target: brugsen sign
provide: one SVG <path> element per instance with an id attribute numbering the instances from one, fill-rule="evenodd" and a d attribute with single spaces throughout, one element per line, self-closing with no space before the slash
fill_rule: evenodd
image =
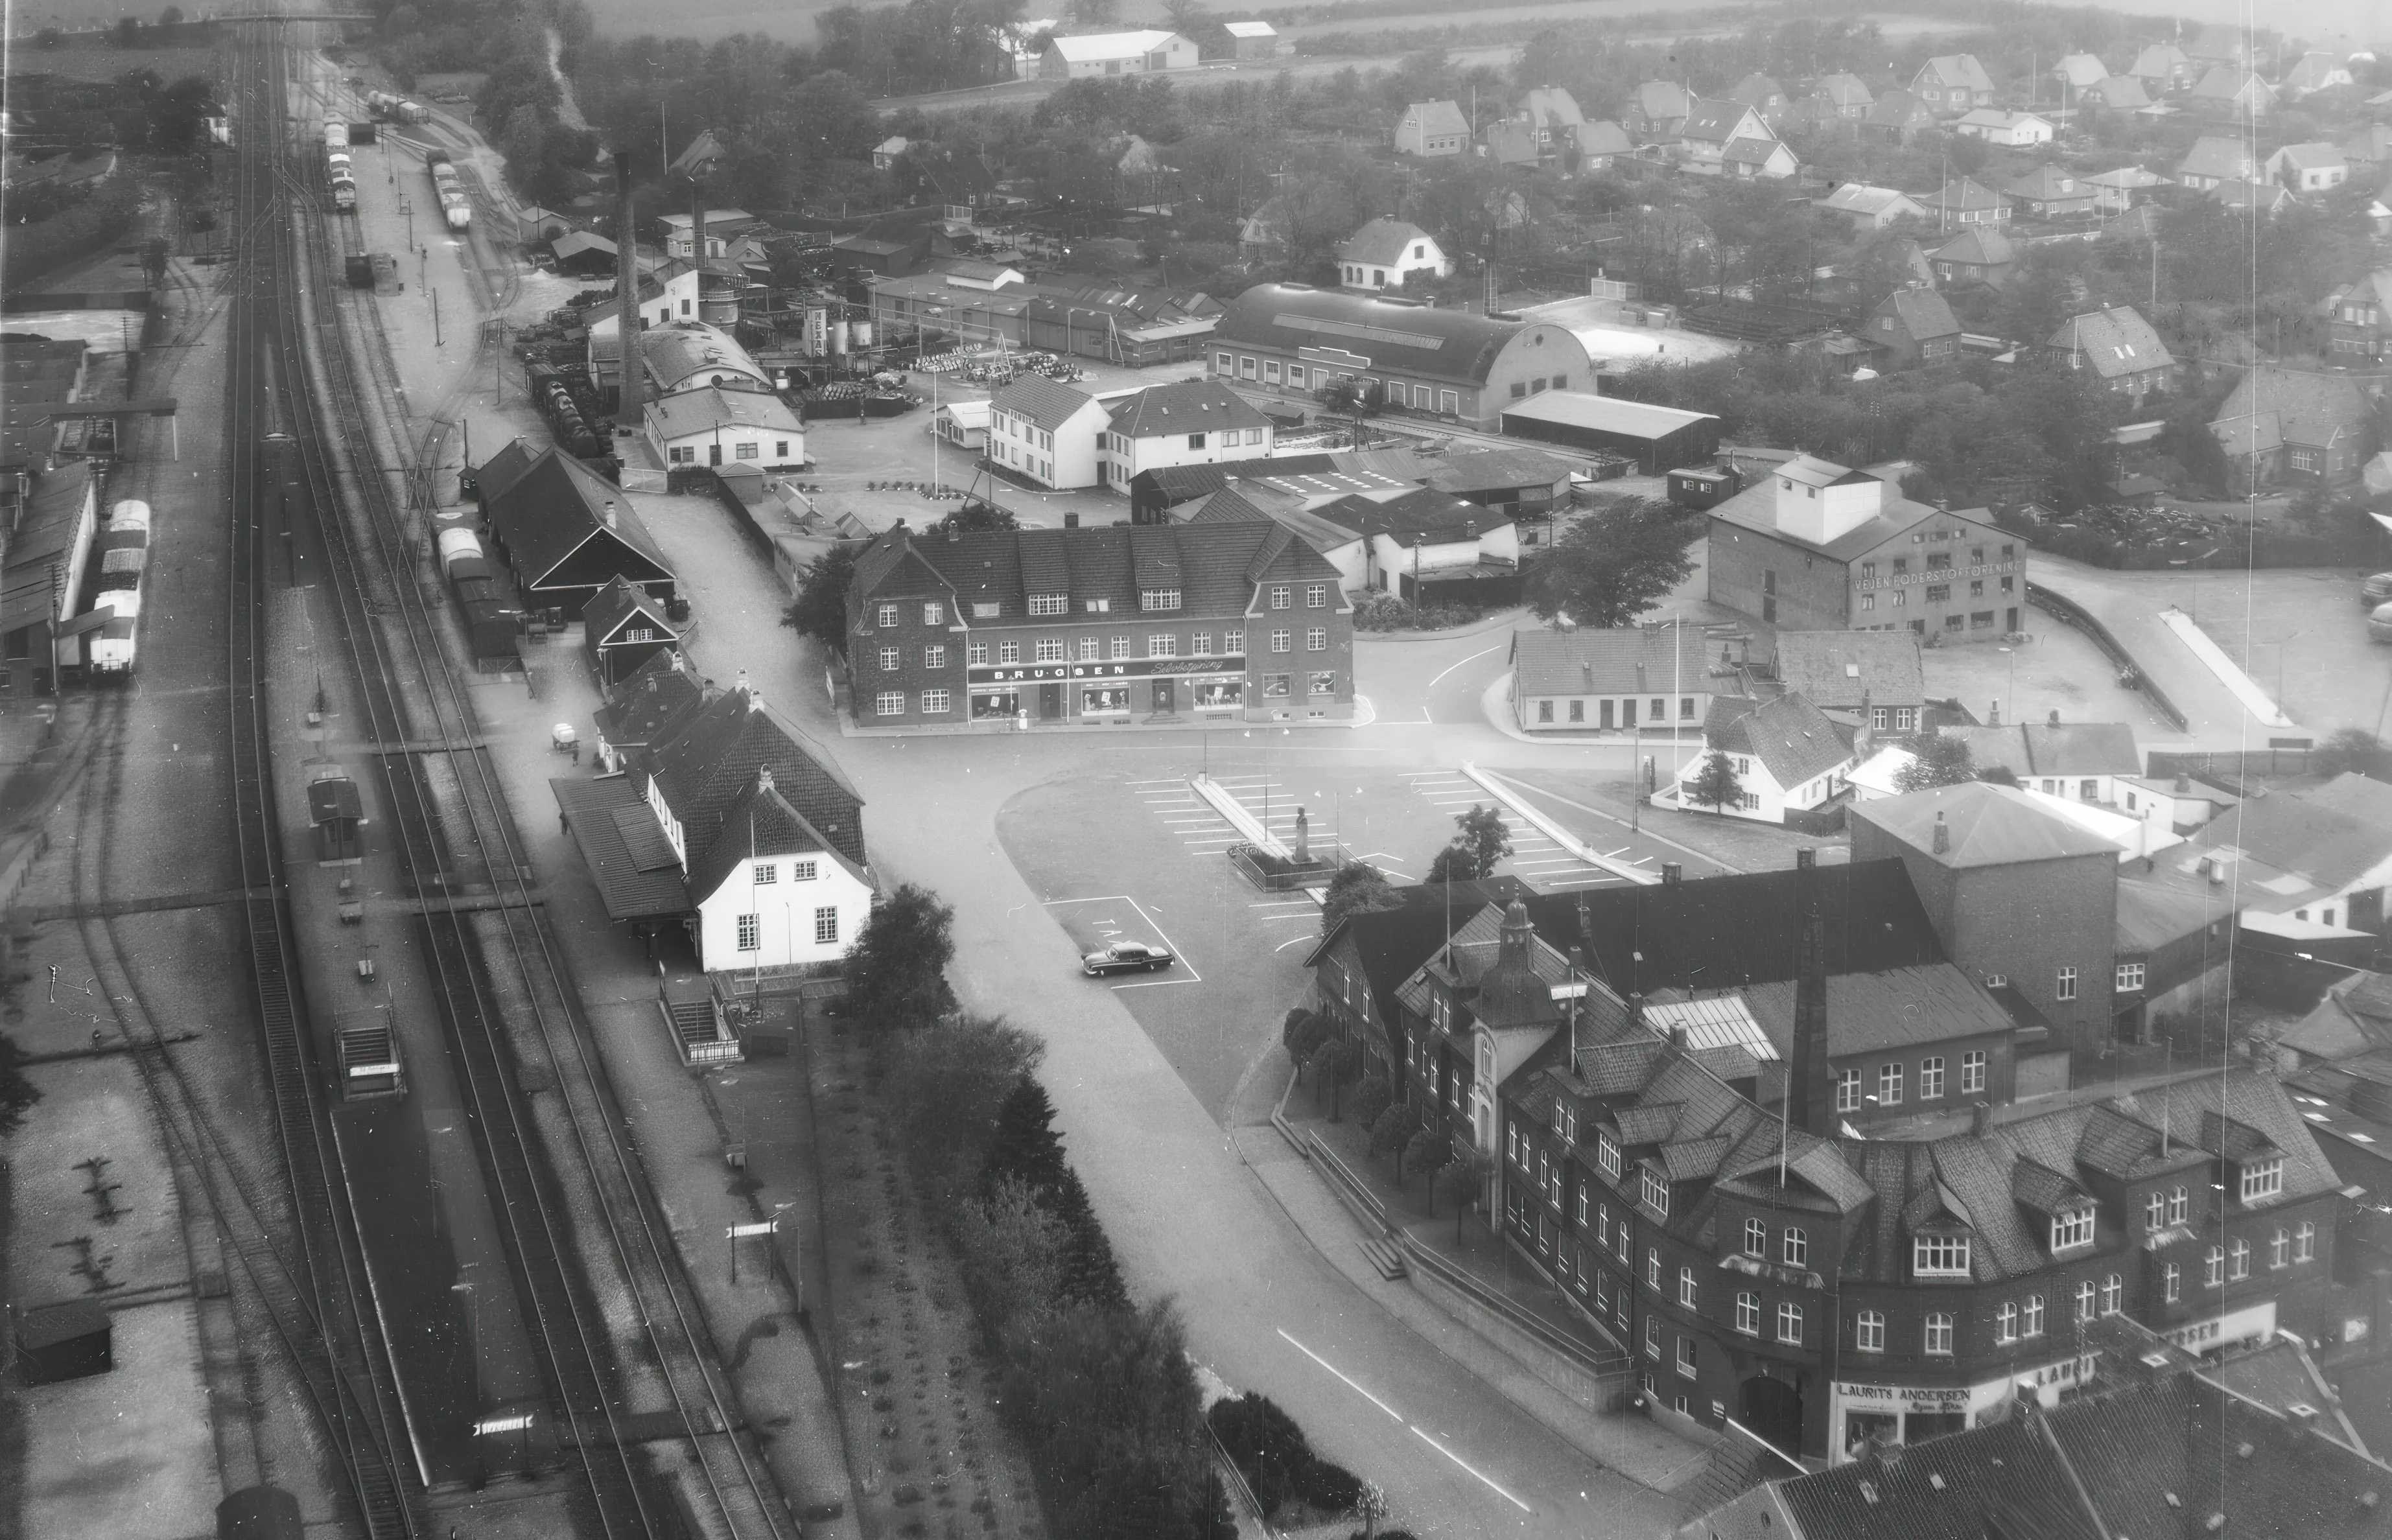
<path id="1" fill-rule="evenodd" d="M 1229 657 L 1164 658 L 1112 662 L 1059 663 L 1022 666 L 976 666 L 968 670 L 968 682 L 974 685 L 1037 680 L 1086 679 L 1090 681 L 1163 676 L 1242 674 L 1245 668 L 1242 654 Z"/>

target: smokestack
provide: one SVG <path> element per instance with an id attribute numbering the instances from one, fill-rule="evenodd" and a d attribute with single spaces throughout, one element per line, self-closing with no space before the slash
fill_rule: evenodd
<path id="1" fill-rule="evenodd" d="M 617 418 L 619 428 L 636 434 L 641 426 L 641 398 L 644 393 L 644 356 L 639 344 L 638 284 L 635 226 L 630 188 L 632 158 L 628 151 L 617 150 L 613 158 L 618 202 L 618 277 L 621 382 Z"/>
<path id="2" fill-rule="evenodd" d="M 1948 854 L 1950 848 L 1950 837 L 1944 813 L 1939 809 L 1932 828 L 1931 851 L 1938 855 Z"/>
<path id="3" fill-rule="evenodd" d="M 1802 918 L 1798 955 L 1792 1053 L 1787 1087 L 1788 1123 L 1816 1134 L 1830 1135 L 1835 1123 L 1826 1050 L 1826 951 L 1824 916 L 1819 895 L 1815 848 L 1804 848 L 1797 850 L 1796 900 Z"/>

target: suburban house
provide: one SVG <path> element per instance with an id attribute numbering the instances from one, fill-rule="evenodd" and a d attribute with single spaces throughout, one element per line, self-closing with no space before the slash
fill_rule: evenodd
<path id="1" fill-rule="evenodd" d="M 1918 636 L 1907 631 L 1780 631 L 1776 634 L 1774 666 L 1778 686 L 1804 696 L 1824 712 L 1865 723 L 1874 735 L 1907 736 L 1932 728 L 1925 689 Z"/>
<path id="2" fill-rule="evenodd" d="M 1393 138 L 1394 148 L 1399 152 L 1425 159 L 1459 156 L 1465 152 L 1471 141 L 1470 125 L 1457 103 L 1448 99 L 1410 104 L 1396 124 Z"/>
<path id="3" fill-rule="evenodd" d="M 2231 888 L 2239 903 L 2242 929 L 2322 950 L 2320 943 L 2345 943 L 2345 949 L 2323 953 L 2345 963 L 2363 961 L 2386 937 L 2386 887 L 2392 883 L 2392 785 L 2348 771 L 2320 786 L 2294 788 L 2243 800 L 2202 827 L 2172 856 L 2181 868 Z"/>
<path id="4" fill-rule="evenodd" d="M 2297 204 L 2295 195 L 2279 182 L 2268 180 L 2233 180 L 2221 183 L 2207 193 L 2208 199 L 2235 213 L 2259 218 L 2273 218 Z"/>
<path id="5" fill-rule="evenodd" d="M 1527 93 L 1513 117 L 1528 127 L 1540 160 L 1556 158 L 1574 144 L 1578 131 L 1588 122 L 1572 96 L 1566 89 L 1546 86 L 1532 88 Z"/>
<path id="6" fill-rule="evenodd" d="M 1704 628 L 1672 623 L 1609 628 L 1523 628 L 1514 632 L 1511 644 L 1511 698 L 1516 725 L 1528 733 L 1601 731 L 1695 732 L 1708 718 L 1715 692 L 1739 689 L 1732 669 L 1715 680 Z"/>
<path id="7" fill-rule="evenodd" d="M 1941 231 L 1973 225 L 2006 223 L 2012 217 L 2012 203 L 1970 177 L 1964 176 L 1948 181 L 1936 192 L 1921 196 L 1920 204 Z"/>
<path id="8" fill-rule="evenodd" d="M 1098 482 L 1125 493 L 1134 476 L 1166 466 L 1257 459 L 1272 453 L 1274 427 L 1268 418 L 1217 379 L 1152 386 L 1105 403 L 1111 421 L 1098 431 Z"/>
<path id="9" fill-rule="evenodd" d="M 1789 99 L 1785 90 L 1776 80 L 1762 72 L 1755 71 L 1748 74 L 1723 94 L 1728 100 L 1742 103 L 1761 114 L 1765 123 L 1774 129 L 1783 122 Z"/>
<path id="10" fill-rule="evenodd" d="M 1572 143 L 1580 157 L 1579 167 L 1581 171 L 1602 171 L 1609 169 L 1619 160 L 1633 153 L 1634 146 L 1625 128 L 1618 123 L 1606 120 L 1589 122 L 1579 125 L 1573 132 Z"/>
<path id="11" fill-rule="evenodd" d="M 1693 108 L 1693 99 L 1683 84 L 1666 81 L 1647 81 L 1632 88 L 1623 113 L 1623 126 L 1639 144 L 1661 144 L 1675 140 Z"/>
<path id="12" fill-rule="evenodd" d="M 2205 135 L 2198 138 L 2176 168 L 2176 179 L 2183 186 L 2194 191 L 2208 191 L 2228 181 L 2251 179 L 2258 174 L 2258 163 L 2250 149 L 2241 139 Z"/>
<path id="13" fill-rule="evenodd" d="M 2065 87 L 2079 92 L 2109 76 L 2108 68 L 2098 56 L 2083 53 L 2065 55 L 2048 73 Z"/>
<path id="14" fill-rule="evenodd" d="M 2354 84 L 2354 79 L 2346 62 L 2334 53 L 2313 50 L 2304 54 L 2285 75 L 2278 88 L 2287 100 L 2317 92 Z"/>
<path id="15" fill-rule="evenodd" d="M 2121 113 L 2151 111 L 2153 108 L 2153 97 L 2150 89 L 2140 78 L 2131 74 L 2108 77 L 2085 87 L 2078 96 L 2079 107 Z"/>
<path id="16" fill-rule="evenodd" d="M 1523 121 L 1508 118 L 1489 123 L 1485 129 L 1480 152 L 1492 160 L 1500 166 L 1518 166 L 1534 167 L 1540 163 L 1532 129 Z"/>
<path id="17" fill-rule="evenodd" d="M 2248 41 L 2242 28 L 2231 23 L 2214 23 L 2202 26 L 2194 39 L 2183 51 L 2196 68 L 2220 65 L 2241 67 L 2252 62 Z"/>
<path id="18" fill-rule="evenodd" d="M 1892 90 L 1876 98 L 1863 119 L 1865 128 L 1876 137 L 1896 144 L 1911 143 L 1919 134 L 1935 129 L 1938 122 L 1932 106 L 1919 96 L 1908 90 Z"/>
<path id="19" fill-rule="evenodd" d="M 1031 481 L 1056 490 L 1097 485 L 1102 478 L 1098 443 L 1111 423 L 1107 403 L 1040 374 L 1026 372 L 991 396 L 988 444 L 991 461 Z"/>
<path id="20" fill-rule="evenodd" d="M 2017 265 L 2017 251 L 2007 234 L 1989 226 L 1973 226 L 1926 253 L 1938 283 L 1946 288 L 1979 282 L 1997 290 L 2005 285 Z"/>
<path id="21" fill-rule="evenodd" d="M 748 465 L 762 469 L 800 469 L 807 463 L 804 423 L 778 395 L 704 385 L 645 401 L 643 409 L 649 444 L 668 468 L 687 465 Z"/>
<path id="22" fill-rule="evenodd" d="M 1997 191 L 2011 201 L 2021 216 L 2041 220 L 2066 220 L 2089 217 L 2095 214 L 2095 197 L 2090 186 L 2056 165 L 2042 164 L 2019 172 L 1996 175 L 1992 179 Z"/>
<path id="23" fill-rule="evenodd" d="M 2279 484 L 2329 485 L 2351 483 L 2380 445 L 2378 407 L 2348 374 L 2302 371 L 2268 364 L 2246 370 L 2209 427 L 2227 458 L 2233 484 L 2250 486 Z"/>
<path id="24" fill-rule="evenodd" d="M 2392 337 L 2392 268 L 2380 268 L 2372 271 L 2335 298 L 2329 317 L 2330 352 L 2338 355 L 2378 362 L 2386 356 L 2387 337 Z"/>
<path id="25" fill-rule="evenodd" d="M 2308 142 L 2283 146 L 2273 152 L 2264 163 L 2265 176 L 2296 192 L 2322 191 L 2339 186 L 2348 178 L 2349 165 L 2339 149 L 2329 143 Z"/>
<path id="26" fill-rule="evenodd" d="M 2186 97 L 2190 110 L 2210 116 L 2239 121 L 2257 121 L 2270 116 L 2278 106 L 2275 89 L 2257 73 L 2231 66 L 2218 65 L 2205 72 Z"/>
<path id="27" fill-rule="evenodd" d="M 1041 57 L 1038 72 L 1041 79 L 1062 80 L 1193 69 L 1199 64 L 1199 46 L 1177 33 L 1159 29 L 1133 32 L 1051 38 Z"/>
<path id="28" fill-rule="evenodd" d="M 1838 72 L 1822 77 L 1815 83 L 1813 94 L 1825 99 L 1833 109 L 1833 116 L 1839 119 L 1857 121 L 1865 117 L 1876 99 L 1870 86 L 1851 73 Z"/>
<path id="29" fill-rule="evenodd" d="M 2174 386 L 2178 366 L 2154 330 L 2132 306 L 2114 305 L 2069 318 L 2044 342 L 2039 357 L 2045 367 L 2091 371 L 2105 388 L 2138 401 L 2150 394 L 2167 391 Z"/>
<path id="30" fill-rule="evenodd" d="M 1847 181 L 1836 187 L 1826 198 L 1814 201 L 1813 206 L 1822 212 L 1844 217 L 1855 231 L 1880 229 L 1901 219 L 1925 219 L 1926 209 L 1908 194 L 1896 189 Z"/>
<path id="31" fill-rule="evenodd" d="M 1880 352 L 1882 368 L 1895 370 L 1948 364 L 1957 361 L 1961 327 L 1942 294 L 1927 287 L 1907 287 L 1892 291 L 1870 314 L 1864 323 L 1863 337 Z"/>
<path id="32" fill-rule="evenodd" d="M 1980 771 L 1997 766 L 2011 771 L 2022 788 L 2099 807 L 2124 807 L 2122 780 L 2141 777 L 2144 766 L 2131 725 L 2121 723 L 2062 723 L 2056 720 L 2046 723 L 2008 723 L 1997 725 L 1945 725 L 1937 735 L 1967 744 L 1972 765 Z"/>
<path id="33" fill-rule="evenodd" d="M 1734 100 L 1696 98 L 1681 125 L 1674 148 L 1674 155 L 1684 169 L 1697 174 L 1780 178 L 1793 175 L 1800 163 L 1754 109 Z"/>
<path id="34" fill-rule="evenodd" d="M 2184 51 L 2173 43 L 2155 43 L 2142 47 L 2132 65 L 2125 73 L 2139 80 L 2154 97 L 2190 89 L 2195 76 L 2194 66 Z"/>
<path id="35" fill-rule="evenodd" d="M 1230 304 L 1212 334 L 1212 374 L 1220 381 L 1298 394 L 1332 389 L 1341 382 L 1358 381 L 1374 388 L 1387 406 L 1449 417 L 1483 431 L 1497 428 L 1503 406 L 1537 394 L 1592 384 L 1592 365 L 1582 342 L 1560 325 L 1477 315 L 1386 296 L 1332 291 L 1294 284 L 1261 284 L 1246 290 Z"/>
<path id="36" fill-rule="evenodd" d="M 1805 630 L 1897 630 L 1936 634 L 1944 643 L 1991 640 L 2019 628 L 2026 577 L 2024 545 L 1980 511 L 1947 511 L 1904 498 L 1880 477 L 1805 455 L 1788 461 L 1747 489 L 1710 509 L 1707 598 L 1773 625 Z"/>
<path id="37" fill-rule="evenodd" d="M 1996 89 L 1981 63 L 1972 54 L 1931 57 L 1915 75 L 1908 88 L 1936 114 L 1956 116 L 1994 103 Z"/>
<path id="38" fill-rule="evenodd" d="M 870 155 L 875 170 L 886 171 L 891 169 L 909 149 L 911 141 L 904 136 L 890 136 L 877 145 Z"/>
<path id="39" fill-rule="evenodd" d="M 1230 57 L 1242 59 L 1275 58 L 1279 46 L 1277 31 L 1270 23 L 1260 20 L 1233 20 L 1222 23 L 1222 29 L 1230 40 Z"/>
<path id="40" fill-rule="evenodd" d="M 1703 725 L 1706 748 L 1727 760 L 1738 788 L 1736 798 L 1718 808 L 1700 799 L 1696 788 L 1710 756 L 1687 760 L 1674 782 L 1653 794 L 1653 804 L 1691 811 L 1705 810 L 1772 823 L 1785 823 L 1789 813 L 1812 811 L 1835 799 L 1843 791 L 1845 776 L 1856 762 L 1852 731 L 1840 728 L 1804 697 L 1789 692 L 1766 701 L 1744 696 L 1715 697 Z"/>
<path id="41" fill-rule="evenodd" d="M 1342 282 L 1346 288 L 1367 291 L 1403 288 L 1409 276 L 1418 274 L 1433 278 L 1448 277 L 1453 268 L 1436 239 L 1413 224 L 1388 218 L 1376 218 L 1362 226 L 1341 246 L 1338 255 Z"/>
<path id="42" fill-rule="evenodd" d="M 2159 188 L 2177 185 L 2168 178 L 2161 176 L 2138 165 L 2128 165 L 2083 178 L 2084 185 L 2091 189 L 2096 208 L 2104 213 L 2123 213 L 2150 200 Z"/>
<path id="43" fill-rule="evenodd" d="M 914 731 L 975 725 L 998 730 L 1067 721 L 1087 725 L 1347 718 L 1353 710 L 1351 607 L 1339 589 L 1337 571 L 1307 544 L 1268 519 L 1149 525 L 915 534 L 901 524 L 878 537 L 859 559 L 847 599 L 847 688 L 857 721 Z"/>
<path id="44" fill-rule="evenodd" d="M 2050 143 L 2053 136 L 2053 123 L 2035 114 L 1979 107 L 1962 115 L 1951 127 L 1957 136 L 1979 138 L 1990 144 L 2009 148 L 2020 148 Z"/>

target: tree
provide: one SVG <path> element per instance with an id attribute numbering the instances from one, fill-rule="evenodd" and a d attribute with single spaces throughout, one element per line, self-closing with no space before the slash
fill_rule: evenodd
<path id="1" fill-rule="evenodd" d="M 1906 793 L 1964 783 L 1977 779 L 1970 747 L 1964 740 L 1938 735 L 1924 739 L 1916 746 L 1914 762 L 1902 768 L 1895 775 L 1896 791 Z"/>
<path id="2" fill-rule="evenodd" d="M 1996 764 L 1978 770 L 1975 779 L 1983 783 L 2017 787 L 2022 784 L 2015 771 L 2006 765 Z"/>
<path id="3" fill-rule="evenodd" d="M 1725 806 L 1738 802 L 1744 794 L 1741 783 L 1726 756 L 1714 749 L 1707 755 L 1700 770 L 1687 789 L 1687 797 L 1696 804 L 1711 806 L 1722 817 Z"/>
<path id="4" fill-rule="evenodd" d="M 847 1010 L 864 1020 L 890 1027 L 915 1028 L 930 1026 L 954 1006 L 954 997 L 943 972 L 953 954 L 953 908 L 928 890 L 909 883 L 903 885 L 871 913 L 847 962 Z"/>
<path id="5" fill-rule="evenodd" d="M 2377 780 L 2392 780 L 2392 751 L 2372 734 L 2358 727 L 2346 727 L 2331 734 L 2313 753 L 2309 768 L 2315 772 L 2328 777 L 2354 772 Z"/>
<path id="6" fill-rule="evenodd" d="M 1360 1067 L 1363 1055 L 1358 1045 L 1341 1036 L 1331 1039 L 1315 1051 L 1316 1079 L 1314 1092 L 1316 1104 L 1324 1082 L 1330 1090 L 1332 1105 L 1330 1122 L 1341 1121 L 1342 1089 L 1345 1082 L 1352 1078 Z"/>
<path id="7" fill-rule="evenodd" d="M 1493 1153 L 1473 1145 L 1464 1152 L 1438 1170 L 1436 1184 L 1452 1197 L 1455 1206 L 1455 1243 L 1458 1248 L 1463 1243 L 1465 1216 L 1479 1203 L 1487 1183 L 1496 1173 L 1497 1166 Z"/>
<path id="8" fill-rule="evenodd" d="M 1550 622 L 1564 618 L 1581 626 L 1611 628 L 1630 626 L 1694 571 L 1687 547 L 1703 532 L 1702 520 L 1690 519 L 1663 500 L 1636 498 L 1622 499 L 1582 517 L 1531 572 L 1528 599 L 1537 615 Z"/>
<path id="9" fill-rule="evenodd" d="M 1424 1126 L 1412 1134 L 1402 1152 L 1402 1163 L 1431 1177 L 1452 1158 L 1451 1142 L 1440 1132 Z M 1434 1212 L 1435 1185 L 1432 1180 L 1431 1192 L 1432 1217 Z"/>
<path id="10" fill-rule="evenodd" d="M 1478 877 L 1492 875 L 1496 865 L 1513 852 L 1510 835 L 1498 808 L 1476 804 L 1465 812 L 1454 816 L 1459 832 L 1457 842 L 1467 846 L 1472 852 Z"/>
<path id="11" fill-rule="evenodd" d="M 1034 1076 L 1025 1073 L 1019 1078 L 1000 1108 L 982 1171 L 982 1192 L 991 1193 L 1006 1182 L 1019 1182 L 1038 1192 L 1059 1189 L 1067 1167 L 1060 1138 L 1052 1131 L 1053 1107 L 1046 1093 Z"/>
<path id="12" fill-rule="evenodd" d="M 136 17 L 125 16 L 119 19 L 112 29 L 110 39 L 112 45 L 125 50 L 143 46 L 143 24 Z"/>
<path id="13" fill-rule="evenodd" d="M 1346 861 L 1334 874 L 1323 896 L 1321 917 L 1322 935 L 1330 934 L 1350 914 L 1387 911 L 1400 906 L 1400 900 L 1382 872 L 1366 862 L 1358 860 Z"/>
<path id="14" fill-rule="evenodd" d="M 806 567 L 797 596 L 784 611 L 782 624 L 817 641 L 840 656 L 845 656 L 847 636 L 846 600 L 855 571 L 858 551 L 852 546 L 833 546 Z"/>
<path id="15" fill-rule="evenodd" d="M 1374 1129 L 1379 1119 L 1391 1105 L 1393 1093 L 1387 1077 L 1380 1066 L 1374 1062 L 1366 1066 L 1362 1079 L 1357 1090 L 1355 1110 L 1357 1123 L 1368 1129 Z"/>
<path id="16" fill-rule="evenodd" d="M 1000 1016 L 965 1015 L 930 1030 L 878 1040 L 889 1087 L 888 1105 L 893 1108 L 911 1167 L 950 1209 L 976 1193 L 1000 1111 L 1017 1081 L 1034 1071 L 1043 1056 L 1043 1043 Z"/>
<path id="17" fill-rule="evenodd" d="M 1370 1136 L 1370 1148 L 1372 1154 L 1393 1153 L 1396 1162 L 1396 1177 L 1399 1186 L 1402 1179 L 1402 1159 L 1407 1144 L 1417 1127 L 1417 1115 L 1410 1105 L 1397 1104 L 1386 1106 L 1372 1122 Z"/>
<path id="18" fill-rule="evenodd" d="M 158 24 L 162 27 L 172 27 L 179 25 L 185 19 L 180 6 L 170 5 L 162 9 Z"/>
<path id="19" fill-rule="evenodd" d="M 1112 23 L 1117 16 L 1117 0 L 1072 0 L 1069 8 L 1073 20 L 1088 25 L 1103 25 Z"/>
<path id="20" fill-rule="evenodd" d="M 968 501 L 935 525 L 942 532 L 966 533 L 1011 531 L 1019 527 L 1017 518 L 1011 511 L 986 501 L 974 498 Z"/>
<path id="21" fill-rule="evenodd" d="M 1430 885 L 1474 881 L 1481 874 L 1477 868 L 1476 851 L 1458 838 L 1440 849 L 1433 861 L 1424 881 Z"/>
<path id="22" fill-rule="evenodd" d="M 983 1198 L 965 1201 L 957 1207 L 957 1250 L 965 1284 L 988 1346 L 998 1349 L 1007 1332 L 1031 1336 L 1042 1330 L 1060 1308 L 1064 1290 L 1064 1258 L 1071 1240 L 1062 1225 L 1025 1184 L 1008 1178 Z"/>

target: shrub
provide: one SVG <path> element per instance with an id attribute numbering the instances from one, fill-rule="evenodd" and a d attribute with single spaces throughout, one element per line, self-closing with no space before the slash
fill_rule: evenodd
<path id="1" fill-rule="evenodd" d="M 1342 1514 L 1353 1511 L 1358 1504 L 1361 1495 L 1361 1482 L 1354 1474 L 1331 1462 L 1316 1458 L 1311 1461 L 1299 1486 L 1298 1495 L 1308 1506 L 1326 1513 Z"/>
<path id="2" fill-rule="evenodd" d="M 1301 1007 L 1294 1007 L 1287 1012 L 1282 1024 L 1282 1043 L 1294 1056 L 1302 1057 L 1297 1049 L 1301 1034 L 1314 1019 L 1314 1013 Z"/>
<path id="3" fill-rule="evenodd" d="M 1404 1149 L 1404 1161 L 1408 1170 L 1424 1172 L 1433 1172 L 1444 1167 L 1451 1158 L 1451 1145 L 1440 1132 L 1426 1129 L 1420 1129 L 1411 1135 Z"/>
<path id="4" fill-rule="evenodd" d="M 1331 1025 L 1322 1017 L 1307 1015 L 1307 1018 L 1297 1030 L 1289 1045 L 1292 1057 L 1300 1063 L 1307 1063 L 1313 1060 L 1319 1050 L 1333 1032 Z"/>
<path id="5" fill-rule="evenodd" d="M 1402 1150 L 1415 1130 L 1416 1117 L 1410 1105 L 1389 1105 L 1371 1121 L 1371 1149 L 1373 1154 Z"/>
<path id="6" fill-rule="evenodd" d="M 1298 1494 L 1299 1483 L 1314 1460 L 1307 1440 L 1292 1418 L 1266 1396 L 1250 1391 L 1238 1398 L 1217 1401 L 1211 1409 L 1208 1420 L 1232 1462 L 1244 1478 L 1266 1514 L 1275 1511 Z"/>
<path id="7" fill-rule="evenodd" d="M 1366 1073 L 1354 1097 L 1353 1115 L 1357 1122 L 1372 1129 L 1375 1147 L 1375 1124 L 1391 1104 L 1392 1091 L 1386 1077 L 1374 1068 Z"/>

